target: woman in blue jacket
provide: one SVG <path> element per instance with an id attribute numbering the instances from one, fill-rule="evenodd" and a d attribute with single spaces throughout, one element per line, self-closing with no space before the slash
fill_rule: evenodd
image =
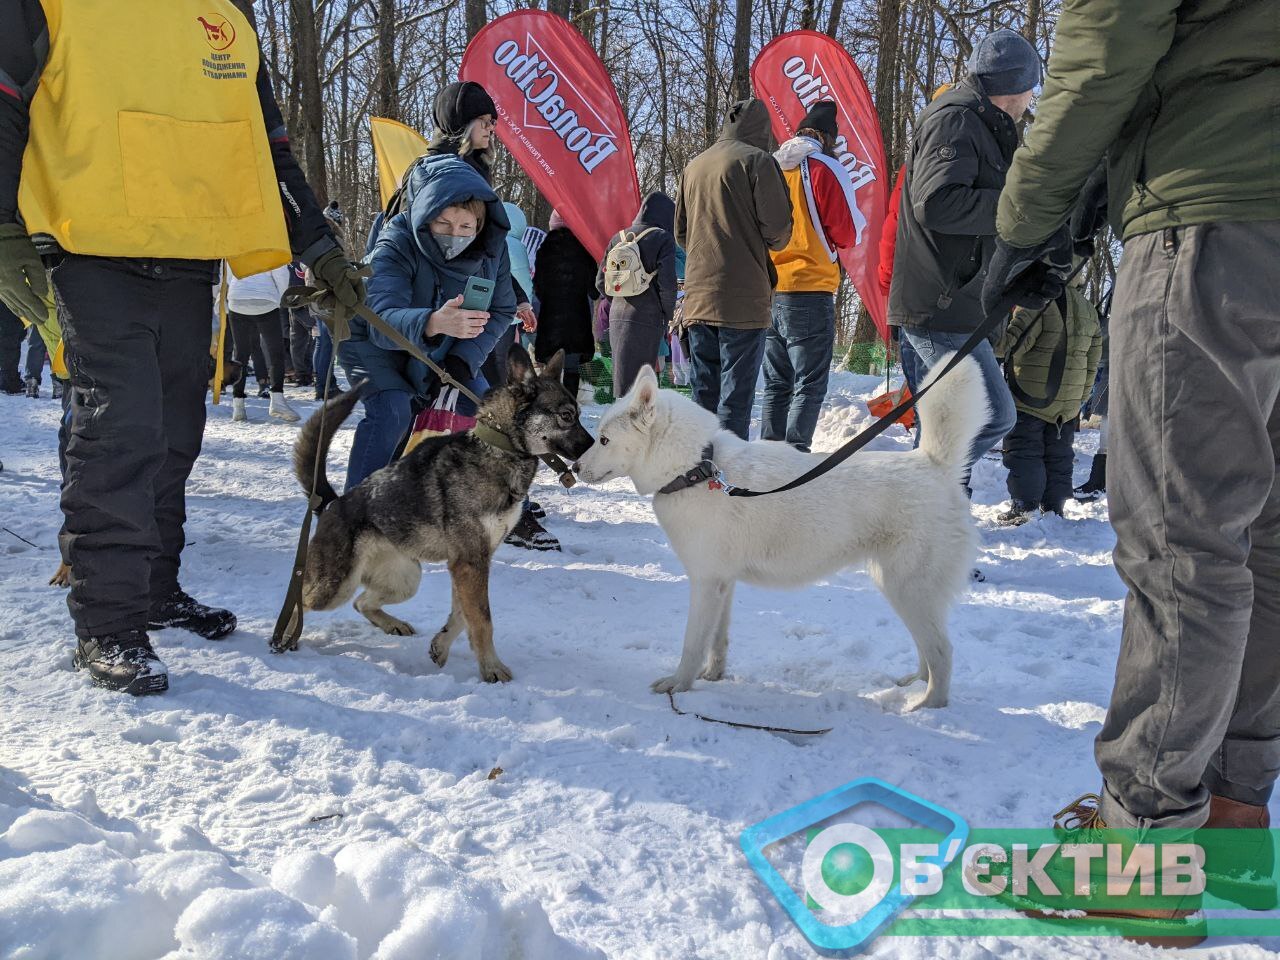
<path id="1" fill-rule="evenodd" d="M 504 206 L 482 176 L 457 156 L 432 156 L 417 163 L 409 175 L 400 212 L 382 225 L 369 255 L 374 274 L 367 287 L 367 305 L 408 339 L 423 346 L 429 357 L 480 396 L 489 388 L 479 370 L 496 342 L 514 320 L 516 305 L 510 281 L 506 238 L 509 226 Z M 426 403 L 440 384 L 428 368 L 357 317 L 351 320 L 351 337 L 340 345 L 339 357 L 350 381 L 369 380 L 362 398 L 365 416 L 357 426 L 347 473 L 347 490 L 388 463 L 411 424 L 413 402 Z M 461 299 L 467 281 L 472 275 L 495 281 L 492 301 L 487 311 L 462 310 Z M 460 396 L 457 413 L 473 416 L 475 408 Z"/>

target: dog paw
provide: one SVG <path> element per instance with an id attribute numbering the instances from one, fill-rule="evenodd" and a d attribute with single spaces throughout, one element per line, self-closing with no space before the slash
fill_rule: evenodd
<path id="1" fill-rule="evenodd" d="M 708 664 L 704 670 L 700 673 L 700 678 L 709 681 L 719 681 L 723 679 L 725 668 L 725 664 L 721 662 Z"/>
<path id="2" fill-rule="evenodd" d="M 924 678 L 921 673 L 917 671 L 894 680 L 895 685 L 901 687 L 908 686 Z"/>
<path id="3" fill-rule="evenodd" d="M 906 712 L 914 712 L 921 709 L 934 709 L 946 707 L 948 702 L 948 698 L 946 694 L 942 694 L 936 691 L 927 691 L 924 695 L 909 704 L 906 708 Z"/>
<path id="4" fill-rule="evenodd" d="M 499 660 L 494 660 L 480 665 L 480 676 L 486 683 L 505 682 L 512 680 L 513 676 L 509 668 Z"/>
<path id="5" fill-rule="evenodd" d="M 416 633 L 415 629 L 408 623 L 397 619 L 389 617 L 386 622 L 379 624 L 385 633 L 396 636 L 411 636 Z"/>
<path id="6" fill-rule="evenodd" d="M 429 649 L 429 654 L 432 661 L 439 667 L 444 667 L 448 658 L 448 648 L 442 648 L 434 638 Z"/>
<path id="7" fill-rule="evenodd" d="M 651 684 L 651 691 L 660 694 L 688 691 L 692 686 L 692 680 L 684 680 L 677 676 L 672 676 L 659 679 Z"/>

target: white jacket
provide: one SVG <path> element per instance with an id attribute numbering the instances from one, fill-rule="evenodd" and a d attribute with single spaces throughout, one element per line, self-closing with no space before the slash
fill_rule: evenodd
<path id="1" fill-rule="evenodd" d="M 290 284 L 291 271 L 289 266 L 283 266 L 273 270 L 240 279 L 229 273 L 228 300 L 228 309 L 233 312 L 246 315 L 259 315 L 268 313 L 280 307 L 281 297 Z"/>

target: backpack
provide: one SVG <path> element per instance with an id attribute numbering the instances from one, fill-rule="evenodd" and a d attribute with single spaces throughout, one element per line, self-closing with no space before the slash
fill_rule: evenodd
<path id="1" fill-rule="evenodd" d="M 615 298 L 628 298 L 638 296 L 648 290 L 656 271 L 650 272 L 645 270 L 640 254 L 639 239 L 659 228 L 651 227 L 637 234 L 624 230 L 619 233 L 618 241 L 606 255 L 604 275 L 606 293 Z"/>

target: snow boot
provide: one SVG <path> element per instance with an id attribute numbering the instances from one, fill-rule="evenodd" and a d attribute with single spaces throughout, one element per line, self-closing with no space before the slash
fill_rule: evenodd
<path id="1" fill-rule="evenodd" d="M 997 516 L 996 521 L 998 525 L 1006 527 L 1014 527 L 1022 525 L 1030 520 L 1032 515 L 1037 508 L 1036 503 L 1015 499 L 1011 501 L 1009 509 Z"/>
<path id="2" fill-rule="evenodd" d="M 287 422 L 296 422 L 301 419 L 299 414 L 289 405 L 282 392 L 272 392 L 270 396 L 269 415 Z"/>
<path id="3" fill-rule="evenodd" d="M 1210 798 L 1210 818 L 1202 825 L 1201 830 L 1230 831 L 1214 834 L 1204 841 L 1216 854 L 1205 866 L 1207 889 L 1212 895 L 1253 910 L 1274 910 L 1279 900 L 1276 881 L 1273 844 L 1266 832 L 1270 826 L 1268 806 L 1249 804 L 1214 794 Z"/>
<path id="4" fill-rule="evenodd" d="M 540 503 L 533 501 L 529 501 L 526 506 L 526 511 L 528 515 L 539 521 L 545 519 L 547 515 L 545 510 Z"/>
<path id="5" fill-rule="evenodd" d="M 247 422 L 248 418 L 245 403 L 245 398 L 241 397 L 232 397 L 232 421 L 239 422 Z"/>
<path id="6" fill-rule="evenodd" d="M 63 385 L 63 381 L 56 377 L 51 377 L 51 386 L 53 399 L 62 399 L 64 387 Z"/>
<path id="7" fill-rule="evenodd" d="M 180 588 L 176 588 L 168 598 L 152 606 L 149 616 L 148 629 L 155 630 L 170 628 L 183 629 L 209 640 L 218 640 L 234 631 L 237 625 L 237 620 L 234 614 L 224 609 L 210 607 L 195 600 Z"/>
<path id="8" fill-rule="evenodd" d="M 156 655 L 145 632 L 135 629 L 101 637 L 79 640 L 73 660 L 76 669 L 87 669 L 93 683 L 97 686 L 129 693 L 135 696 L 160 693 L 168 689 L 167 667 Z"/>
<path id="9" fill-rule="evenodd" d="M 26 395 L 29 398 L 39 398 L 40 394 L 40 381 L 34 377 L 29 377 L 25 379 Z"/>
<path id="10" fill-rule="evenodd" d="M 1106 453 L 1100 453 L 1093 457 L 1089 479 L 1084 484 L 1074 489 L 1075 499 L 1079 502 L 1092 502 L 1099 499 L 1106 489 Z"/>
<path id="11" fill-rule="evenodd" d="M 524 512 L 511 532 L 503 541 L 507 544 L 525 549 L 540 551 L 561 551 L 561 546 L 558 540 L 552 535 L 528 512 Z"/>
<path id="12" fill-rule="evenodd" d="M 304 374 L 296 374 L 293 385 L 299 387 L 314 387 L 314 378 L 312 374 L 302 373 Z"/>

